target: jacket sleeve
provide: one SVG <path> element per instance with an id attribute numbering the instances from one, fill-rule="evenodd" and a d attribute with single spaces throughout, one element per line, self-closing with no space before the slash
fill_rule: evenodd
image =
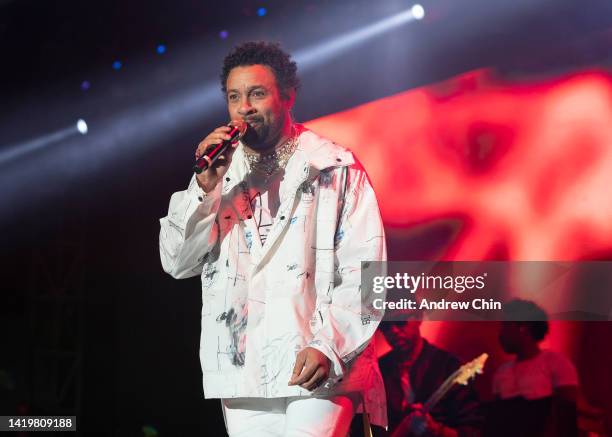
<path id="1" fill-rule="evenodd" d="M 196 181 L 193 175 L 187 190 L 174 193 L 171 197 L 167 216 L 160 219 L 161 228 L 159 237 L 160 249 L 160 256 L 163 269 L 173 277 L 179 279 L 191 277 L 201 274 L 203 266 L 204 257 L 214 246 L 218 237 L 218 227 L 216 220 L 221 198 L 221 181 L 212 192 L 205 194 Z"/>
<path id="2" fill-rule="evenodd" d="M 361 281 L 362 262 L 375 261 L 380 263 L 372 263 L 375 270 L 386 271 L 382 261 L 386 261 L 386 248 L 384 230 L 378 206 L 373 189 L 364 170 L 351 166 L 346 174 L 344 199 L 334 239 L 335 261 L 334 287 L 326 298 L 320 300 L 317 305 L 323 322 L 321 327 L 314 335 L 308 346 L 315 348 L 326 355 L 331 360 L 332 366 L 330 376 L 331 380 L 339 381 L 353 361 L 367 346 L 383 316 L 383 311 L 374 308 L 373 299 L 384 298 L 384 294 L 375 294 L 365 286 L 362 292 Z"/>

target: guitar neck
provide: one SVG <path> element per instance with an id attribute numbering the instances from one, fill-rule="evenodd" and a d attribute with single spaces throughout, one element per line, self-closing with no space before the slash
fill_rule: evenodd
<path id="1" fill-rule="evenodd" d="M 478 374 L 483 372 L 484 365 L 488 357 L 488 356 L 485 352 L 478 357 L 468 363 L 463 365 L 449 376 L 443 383 L 430 397 L 424 405 L 423 410 L 428 413 L 445 395 L 455 383 L 467 385 L 469 380 L 473 378 Z"/>
<path id="2" fill-rule="evenodd" d="M 445 380 L 441 385 L 428 399 L 423 406 L 423 410 L 428 413 L 444 396 L 453 386 L 456 378 L 461 370 L 458 369 Z"/>

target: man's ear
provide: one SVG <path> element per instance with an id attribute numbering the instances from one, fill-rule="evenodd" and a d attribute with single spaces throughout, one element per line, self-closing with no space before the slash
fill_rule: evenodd
<path id="1" fill-rule="evenodd" d="M 293 108 L 295 102 L 296 92 L 294 88 L 287 90 L 284 93 L 284 99 L 289 110 Z"/>

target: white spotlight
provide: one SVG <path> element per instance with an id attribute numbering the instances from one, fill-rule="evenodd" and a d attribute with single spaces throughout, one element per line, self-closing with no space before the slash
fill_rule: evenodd
<path id="1" fill-rule="evenodd" d="M 424 7 L 419 4 L 416 4 L 412 6 L 410 10 L 412 15 L 415 19 L 420 20 L 424 17 L 425 13 Z"/>
<path id="2" fill-rule="evenodd" d="M 79 119 L 76 124 L 76 127 L 79 132 L 83 135 L 87 134 L 88 130 L 88 128 L 87 124 L 83 119 Z"/>

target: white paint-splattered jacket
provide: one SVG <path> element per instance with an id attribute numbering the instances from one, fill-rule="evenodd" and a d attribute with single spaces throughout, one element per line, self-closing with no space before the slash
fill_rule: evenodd
<path id="1" fill-rule="evenodd" d="M 203 300 L 200 351 L 205 396 L 209 398 L 310 396 L 362 391 L 372 423 L 387 426 L 384 388 L 371 339 L 382 315 L 369 305 L 363 309 L 360 288 L 361 261 L 385 261 L 386 251 L 383 228 L 375 195 L 365 172 L 355 161 L 351 152 L 301 127 L 297 149 L 287 164 L 279 192 L 281 204 L 265 244 L 261 246 L 244 179 L 249 170 L 240 144 L 235 152 L 231 164 L 222 182 L 206 197 L 193 178 L 187 190 L 172 194 L 167 217 L 161 218 L 160 251 L 163 269 L 177 279 L 201 275 Z M 308 346 L 315 347 L 332 361 L 331 378 L 314 392 L 288 385 L 297 352 Z"/>

